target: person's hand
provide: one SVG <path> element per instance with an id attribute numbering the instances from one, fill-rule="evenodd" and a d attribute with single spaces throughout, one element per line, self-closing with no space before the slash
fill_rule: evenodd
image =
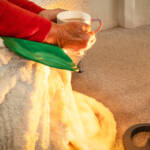
<path id="1" fill-rule="evenodd" d="M 46 39 L 45 40 L 46 43 L 48 43 L 56 45 L 66 50 L 70 50 L 75 51 L 85 50 L 89 48 L 94 44 L 96 40 L 95 35 L 95 33 L 91 31 L 91 27 L 88 25 L 84 23 L 78 22 L 67 22 L 69 23 L 59 24 L 52 23 L 52 26 L 50 31 Z"/>
<path id="2" fill-rule="evenodd" d="M 64 9 L 58 8 L 56 9 L 51 9 L 43 10 L 37 15 L 39 15 L 49 20 L 56 22 L 57 18 L 57 14 L 63 11 L 66 11 Z"/>

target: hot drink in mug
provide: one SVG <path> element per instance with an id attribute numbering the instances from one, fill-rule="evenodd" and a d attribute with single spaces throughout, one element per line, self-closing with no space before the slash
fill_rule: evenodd
<path id="1" fill-rule="evenodd" d="M 101 28 L 102 24 L 100 19 L 92 19 L 90 15 L 86 13 L 79 11 L 66 11 L 59 13 L 57 16 L 57 23 L 60 24 L 68 22 L 81 22 L 85 23 L 89 25 L 92 25 L 93 22 L 97 21 L 99 24 L 97 29 L 95 31 L 94 29 L 95 35 Z M 67 49 L 67 53 L 77 65 L 78 63 L 82 57 L 84 53 L 79 53 L 75 54 L 75 52 L 73 53 L 72 51 L 68 51 Z"/>

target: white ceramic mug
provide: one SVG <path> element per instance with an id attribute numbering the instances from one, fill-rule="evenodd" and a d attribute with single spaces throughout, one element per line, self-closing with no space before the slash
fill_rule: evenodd
<path id="1" fill-rule="evenodd" d="M 101 29 L 102 25 L 102 23 L 100 19 L 96 18 L 90 18 L 92 17 L 88 14 L 80 11 L 64 11 L 60 13 L 57 15 L 57 23 L 59 24 L 67 22 L 83 22 L 87 24 L 92 25 L 93 22 L 98 22 L 99 24 L 97 29 L 93 31 L 96 33 Z"/>
<path id="2" fill-rule="evenodd" d="M 96 32 L 95 33 L 95 34 L 101 29 L 102 25 L 102 23 L 100 19 L 92 19 L 90 15 L 86 13 L 79 11 L 64 11 L 60 13 L 57 16 L 57 23 L 60 24 L 68 22 L 82 22 L 87 24 L 92 25 L 93 22 L 97 21 L 99 24 L 97 29 L 92 31 Z M 68 50 L 66 51 L 65 51 L 72 59 L 76 64 L 78 64 L 82 58 L 85 53 L 85 51 L 79 53 L 77 52 L 73 52 Z"/>

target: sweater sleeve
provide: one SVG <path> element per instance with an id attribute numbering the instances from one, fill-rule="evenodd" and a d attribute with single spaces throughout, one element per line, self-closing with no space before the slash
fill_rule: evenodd
<path id="1" fill-rule="evenodd" d="M 7 0 L 10 2 L 14 4 L 19 6 L 20 7 L 35 13 L 39 13 L 41 11 L 45 9 L 43 8 L 28 0 Z"/>
<path id="2" fill-rule="evenodd" d="M 36 14 L 19 7 L 9 2 L 4 0 L 0 0 L 0 35 L 3 36 L 10 36 L 20 38 L 22 38 L 35 41 L 43 42 L 49 32 L 51 27 L 51 23 L 49 20 L 39 16 Z"/>

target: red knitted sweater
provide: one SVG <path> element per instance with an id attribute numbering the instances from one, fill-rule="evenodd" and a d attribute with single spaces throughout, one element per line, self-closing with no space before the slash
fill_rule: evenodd
<path id="1" fill-rule="evenodd" d="M 51 22 L 48 20 L 44 18 L 39 16 L 38 13 L 44 9 L 40 7 L 35 4 L 34 3 L 27 0 L 0 0 L 0 36 L 9 36 L 13 37 L 22 38 L 30 40 L 42 42 L 45 39 L 49 32 L 51 27 Z"/>

